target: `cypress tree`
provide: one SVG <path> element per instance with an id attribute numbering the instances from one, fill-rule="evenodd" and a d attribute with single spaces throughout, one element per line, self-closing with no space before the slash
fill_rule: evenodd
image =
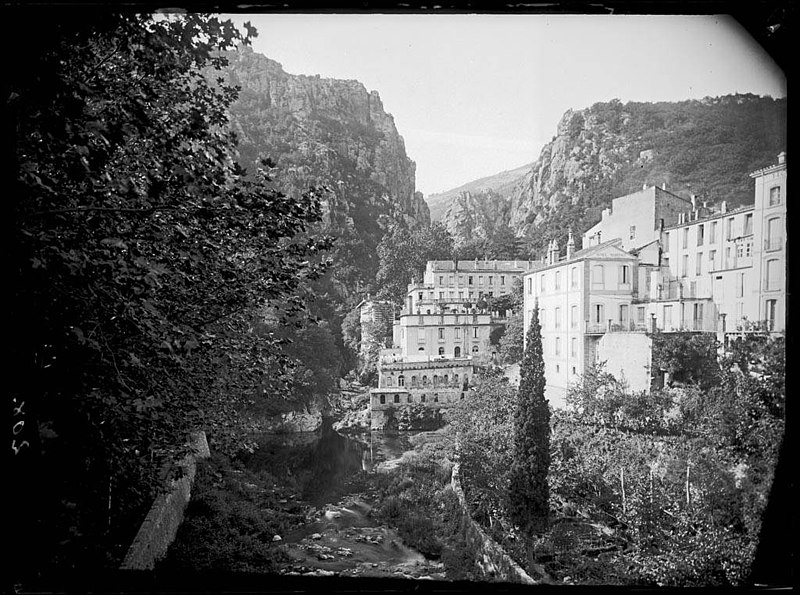
<path id="1" fill-rule="evenodd" d="M 511 520 L 522 529 L 525 536 L 529 538 L 544 531 L 548 527 L 549 499 L 548 474 L 550 463 L 550 413 L 545 394 L 545 378 L 540 326 L 537 303 L 533 310 L 520 370 L 520 380 L 514 424 L 514 453 L 509 486 L 508 503 Z"/>

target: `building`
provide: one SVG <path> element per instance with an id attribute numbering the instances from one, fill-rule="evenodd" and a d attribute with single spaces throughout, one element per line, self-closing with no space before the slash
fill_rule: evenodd
<path id="1" fill-rule="evenodd" d="M 374 300 L 368 297 L 356 306 L 359 310 L 362 333 L 360 345 L 360 358 L 368 358 L 374 347 L 382 348 L 393 324 L 395 307 L 391 301 L 385 300 Z"/>
<path id="2" fill-rule="evenodd" d="M 514 282 L 527 271 L 539 265 L 530 261 L 471 260 L 467 261 L 428 261 L 422 283 L 409 284 L 404 306 L 393 325 L 393 348 L 380 351 L 378 387 L 371 390 L 370 406 L 373 429 L 384 428 L 400 406 L 423 404 L 427 407 L 446 409 L 462 398 L 469 385 L 469 381 L 479 368 L 492 362 L 497 356 L 497 346 L 492 343 L 492 330 L 504 325 L 511 312 L 490 310 L 489 299 L 511 293 Z"/>
<path id="3" fill-rule="evenodd" d="M 567 389 L 595 362 L 606 361 L 607 370 L 625 379 L 632 390 L 649 390 L 652 378 L 649 335 L 655 332 L 713 332 L 723 342 L 731 335 L 751 331 L 779 333 L 785 329 L 786 286 L 786 154 L 780 153 L 777 164 L 751 173 L 755 181 L 754 204 L 730 210 L 725 202 L 715 206 L 684 200 L 660 188 L 650 188 L 614 200 L 601 221 L 584 234 L 584 249 L 575 252 L 571 237 L 563 258 L 554 242 L 549 249 L 542 269 L 525 274 L 524 302 L 526 335 L 533 309 L 538 303 L 547 384 L 546 396 L 554 406 L 563 406 Z"/>

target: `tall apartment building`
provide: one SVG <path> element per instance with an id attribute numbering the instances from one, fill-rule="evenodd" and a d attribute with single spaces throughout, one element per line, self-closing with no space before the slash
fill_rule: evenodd
<path id="1" fill-rule="evenodd" d="M 371 390 L 370 406 L 373 429 L 382 428 L 399 407 L 420 403 L 430 407 L 446 409 L 462 398 L 471 378 L 481 366 L 488 364 L 496 357 L 496 346 L 489 340 L 492 330 L 505 323 L 509 313 L 489 310 L 487 299 L 511 293 L 514 282 L 537 264 L 530 261 L 471 260 L 467 261 L 428 261 L 422 283 L 409 284 L 404 306 L 393 326 L 393 348 L 380 351 L 378 387 Z"/>
<path id="2" fill-rule="evenodd" d="M 649 332 L 715 332 L 721 341 L 731 334 L 759 330 L 778 334 L 785 329 L 786 155 L 781 152 L 777 164 L 751 173 L 755 181 L 754 204 L 728 211 L 725 201 L 716 208 L 681 199 L 661 188 L 651 188 L 614 200 L 600 222 L 584 235 L 584 249 L 576 252 L 570 244 L 563 258 L 552 244 L 542 269 L 525 275 L 525 328 L 527 332 L 532 310 L 538 302 L 547 385 L 545 394 L 554 406 L 563 406 L 567 389 L 594 362 L 605 361 L 609 372 L 625 379 L 633 390 L 650 389 L 651 342 Z"/>

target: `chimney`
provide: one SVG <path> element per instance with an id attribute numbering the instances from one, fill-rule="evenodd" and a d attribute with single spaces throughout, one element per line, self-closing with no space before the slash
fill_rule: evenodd
<path id="1" fill-rule="evenodd" d="M 785 164 L 786 160 L 786 152 L 783 152 L 782 150 L 782 152 L 778 154 L 778 164 Z"/>
<path id="2" fill-rule="evenodd" d="M 665 191 L 666 191 L 666 183 L 665 181 L 663 182 L 662 183 L 661 189 Z"/>
<path id="3" fill-rule="evenodd" d="M 575 244 L 571 229 L 569 231 L 568 240 L 566 248 L 566 259 L 571 260 L 574 252 Z"/>
<path id="4" fill-rule="evenodd" d="M 645 182 L 642 187 L 642 190 L 646 190 L 647 189 L 647 185 Z"/>
<path id="5" fill-rule="evenodd" d="M 727 213 L 727 201 L 722 201 L 720 207 L 720 212 L 724 214 L 725 213 Z"/>
<path id="6" fill-rule="evenodd" d="M 692 210 L 696 210 L 697 200 L 697 196 L 694 194 L 692 194 L 691 197 Z"/>

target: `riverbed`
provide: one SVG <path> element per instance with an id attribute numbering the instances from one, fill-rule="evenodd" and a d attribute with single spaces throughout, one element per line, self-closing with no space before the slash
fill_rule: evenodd
<path id="1" fill-rule="evenodd" d="M 276 545 L 283 550 L 290 562 L 283 564 L 279 572 L 286 575 L 393 577 L 424 579 L 445 579 L 445 572 L 441 561 L 426 558 L 422 553 L 404 544 L 394 530 L 376 521 L 371 514 L 378 498 L 375 482 L 376 474 L 391 469 L 405 452 L 412 449 L 409 432 L 394 436 L 376 432 L 363 435 L 360 439 L 340 435 L 327 426 L 316 432 L 280 435 L 263 434 L 257 437 L 259 447 L 245 462 L 250 471 L 267 470 L 294 488 L 297 500 L 305 509 L 306 523 L 276 540 Z"/>

